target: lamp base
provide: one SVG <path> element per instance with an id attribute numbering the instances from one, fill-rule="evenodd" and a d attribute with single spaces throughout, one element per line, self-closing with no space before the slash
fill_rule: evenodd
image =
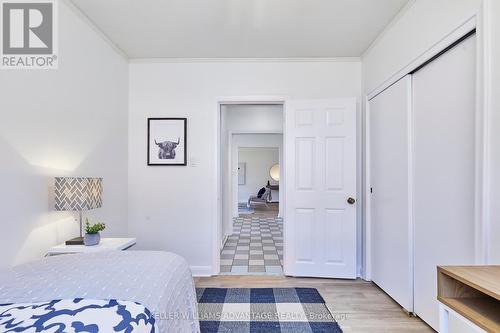
<path id="1" fill-rule="evenodd" d="M 66 241 L 65 244 L 66 245 L 84 245 L 84 238 L 82 237 L 77 237 Z"/>

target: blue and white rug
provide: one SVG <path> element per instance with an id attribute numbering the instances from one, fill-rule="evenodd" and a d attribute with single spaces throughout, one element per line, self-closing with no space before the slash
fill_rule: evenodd
<path id="1" fill-rule="evenodd" d="M 224 332 L 239 333 L 342 333 L 341 329 L 326 306 L 323 299 L 316 289 L 309 288 L 201 288 L 197 290 L 201 333 L 220 333 Z"/>

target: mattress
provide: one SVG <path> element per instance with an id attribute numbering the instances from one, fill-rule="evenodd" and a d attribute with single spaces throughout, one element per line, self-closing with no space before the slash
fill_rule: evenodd
<path id="1" fill-rule="evenodd" d="M 96 253 L 64 255 L 46 258 L 39 261 L 18 266 L 2 273 L 0 280 L 0 303 L 33 303 L 53 300 L 79 298 L 105 300 L 113 299 L 136 302 L 143 305 L 153 313 L 159 332 L 199 332 L 196 295 L 194 284 L 189 266 L 183 258 L 171 253 L 151 251 L 109 251 Z"/>

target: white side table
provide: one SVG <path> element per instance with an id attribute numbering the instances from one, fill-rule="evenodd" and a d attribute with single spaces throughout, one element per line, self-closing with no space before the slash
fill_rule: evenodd
<path id="1" fill-rule="evenodd" d="M 105 251 L 122 251 L 126 250 L 130 248 L 136 244 L 136 238 L 102 238 L 99 244 L 94 246 L 76 245 L 67 245 L 63 244 L 57 245 L 52 247 L 47 251 L 46 256 L 52 256 L 65 254 L 84 253 L 91 253 Z"/>

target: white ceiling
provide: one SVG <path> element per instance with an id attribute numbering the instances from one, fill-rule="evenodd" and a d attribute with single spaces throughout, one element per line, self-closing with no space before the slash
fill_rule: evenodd
<path id="1" fill-rule="evenodd" d="M 131 58 L 278 58 L 301 57 L 356 57 L 362 54 L 383 29 L 409 0 L 71 0 L 94 24 Z"/>

